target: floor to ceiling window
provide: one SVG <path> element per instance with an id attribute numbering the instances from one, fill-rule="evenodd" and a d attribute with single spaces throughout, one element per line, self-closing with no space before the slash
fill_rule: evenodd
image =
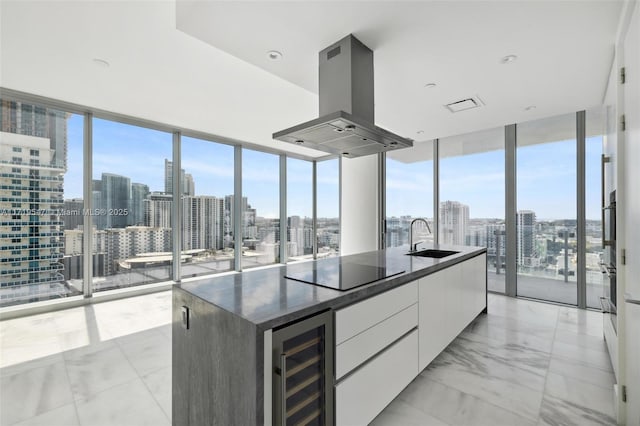
<path id="1" fill-rule="evenodd" d="M 587 110 L 585 115 L 586 125 L 585 160 L 585 165 L 586 241 L 586 303 L 589 308 L 601 309 L 600 296 L 610 296 L 604 294 L 604 286 L 607 276 L 601 273 L 600 263 L 604 261 L 604 251 L 602 237 L 602 211 L 601 200 L 602 192 L 601 157 L 603 153 L 604 123 L 604 109 L 599 108 L 591 110 Z M 605 205 L 609 205 L 609 194 L 605 194 Z"/>
<path id="2" fill-rule="evenodd" d="M 577 206 L 577 173 L 576 114 L 568 114 L 550 118 L 517 124 L 517 253 L 516 257 L 517 271 L 517 295 L 577 305 L 577 285 L 576 280 L 577 254 L 576 250 L 577 220 L 576 216 Z"/>
<path id="3" fill-rule="evenodd" d="M 453 137 L 439 139 L 439 183 L 440 187 L 439 226 L 439 240 L 441 244 L 480 246 L 487 247 L 488 290 L 505 293 L 505 172 L 504 127 L 492 129 Z"/>
<path id="4" fill-rule="evenodd" d="M 172 134 L 103 119 L 93 119 L 93 170 L 92 201 L 94 233 L 93 238 L 93 292 L 170 280 L 172 268 L 172 230 L 171 217 L 172 195 Z"/>
<path id="5" fill-rule="evenodd" d="M 340 189 L 339 191 L 340 180 L 339 159 L 317 162 L 317 244 L 318 249 L 317 258 L 338 256 L 340 252 Z"/>
<path id="6" fill-rule="evenodd" d="M 242 269 L 280 262 L 280 249 L 281 236 L 279 218 L 279 156 L 247 149 L 242 150 L 242 210 Z"/>
<path id="7" fill-rule="evenodd" d="M 0 100 L 2 110 L 0 132 L 0 307 L 60 298 L 82 294 L 83 290 L 83 199 L 82 173 L 83 155 L 83 116 L 28 103 Z"/>
<path id="8" fill-rule="evenodd" d="M 313 200 L 313 162 L 289 158 L 287 158 L 287 247 L 288 262 L 303 260 L 313 258 L 313 222 L 312 218 Z"/>
<path id="9" fill-rule="evenodd" d="M 409 245 L 409 227 L 412 220 L 416 218 L 425 218 L 433 230 L 433 141 L 427 141 L 415 141 L 413 147 L 400 150 L 387 152 L 386 157 L 386 223 L 385 246 L 390 247 Z M 426 227 L 415 225 L 415 241 L 433 242 L 434 236 Z"/>
<path id="10" fill-rule="evenodd" d="M 234 269 L 233 205 L 234 183 L 234 147 L 196 138 L 181 136 L 181 185 L 182 189 L 181 200 L 182 215 L 180 228 L 181 234 L 181 277 L 191 277 L 227 271 Z"/>

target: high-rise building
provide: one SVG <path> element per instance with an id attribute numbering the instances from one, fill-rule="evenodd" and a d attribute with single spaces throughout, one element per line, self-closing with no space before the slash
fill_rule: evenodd
<path id="1" fill-rule="evenodd" d="M 445 201 L 440 203 L 440 243 L 458 245 L 464 245 L 465 243 L 468 228 L 469 216 L 469 207 L 457 201 Z"/>
<path id="2" fill-rule="evenodd" d="M 304 223 L 303 219 L 299 216 L 291 216 L 287 219 L 288 223 L 287 236 L 287 241 L 292 244 L 286 246 L 289 250 L 288 255 L 291 256 L 300 256 L 305 254 L 305 246 Z"/>
<path id="3" fill-rule="evenodd" d="M 144 214 L 144 225 L 149 227 L 166 228 L 171 228 L 172 195 L 159 192 L 151 192 L 145 200 L 143 200 Z"/>
<path id="4" fill-rule="evenodd" d="M 182 206 L 182 250 L 199 249 L 223 249 L 222 240 L 224 213 L 222 200 L 213 196 L 184 196 Z"/>
<path id="5" fill-rule="evenodd" d="M 83 199 L 76 198 L 72 199 L 64 200 L 63 207 L 63 213 L 62 218 L 65 232 L 67 230 L 72 230 L 82 226 L 84 222 L 83 207 Z"/>
<path id="6" fill-rule="evenodd" d="M 182 194 L 180 195 L 195 196 L 195 185 L 193 177 L 191 174 L 186 174 L 184 169 L 180 169 L 180 178 Z M 165 176 L 164 181 L 164 192 L 168 194 L 173 194 L 173 162 L 165 158 L 164 169 Z"/>
<path id="7" fill-rule="evenodd" d="M 138 256 L 159 253 L 166 253 L 171 251 L 171 228 L 160 228 L 141 226 L 131 226 L 124 228 L 113 228 L 105 230 L 105 275 L 114 275 L 118 270 L 120 262 L 133 257 Z"/>
<path id="8" fill-rule="evenodd" d="M 131 183 L 131 207 L 128 213 L 128 221 L 129 225 L 143 225 L 145 220 L 145 210 L 144 201 L 150 193 L 148 185 L 140 183 Z"/>
<path id="9" fill-rule="evenodd" d="M 195 196 L 195 183 L 192 175 L 188 173 L 186 173 L 184 178 L 183 185 L 183 195 L 190 196 Z"/>
<path id="10" fill-rule="evenodd" d="M 127 177 L 110 173 L 102 173 L 101 209 L 103 210 L 99 215 L 104 217 L 103 223 L 105 228 L 121 228 L 126 227 L 129 223 L 129 215 L 131 212 L 131 180 Z"/>
<path id="11" fill-rule="evenodd" d="M 529 266 L 533 264 L 533 259 L 536 258 L 535 235 L 536 217 L 535 212 L 529 210 L 522 210 L 517 212 L 517 266 Z"/>
<path id="12" fill-rule="evenodd" d="M 59 262 L 63 254 L 62 230 L 63 222 L 59 212 L 63 207 L 63 181 L 66 168 L 66 113 L 18 102 L 0 101 L 2 113 L 0 140 L 0 209 L 4 212 L 0 218 L 0 283 L 2 287 L 0 298 L 8 300 L 33 299 L 57 297 L 69 294 L 70 290 L 66 284 L 62 273 L 63 265 Z"/>
<path id="13" fill-rule="evenodd" d="M 227 195 L 224 199 L 224 221 L 223 225 L 224 229 L 224 241 L 225 247 L 233 247 L 234 245 L 234 195 Z M 247 197 L 242 197 L 241 207 L 242 211 L 246 212 L 249 207 Z M 243 228 L 246 222 L 243 216 Z M 242 235 L 245 235 L 245 230 L 243 230 Z"/>
<path id="14" fill-rule="evenodd" d="M 502 266 L 506 261 L 506 239 L 505 224 L 488 224 L 485 226 L 486 230 L 486 237 L 487 257 L 489 262 L 502 268 Z"/>
<path id="15" fill-rule="evenodd" d="M 41 145 L 44 149 L 49 148 L 52 155 L 48 163 L 65 171 L 67 168 L 67 122 L 68 114 L 64 112 L 43 107 L 24 103 L 4 100 L 0 100 L 1 110 L 1 116 L 0 131 L 10 133 L 43 138 L 47 138 L 47 146 Z"/>

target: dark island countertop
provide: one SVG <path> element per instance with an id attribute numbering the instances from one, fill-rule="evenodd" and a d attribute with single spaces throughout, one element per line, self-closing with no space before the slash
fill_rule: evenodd
<path id="1" fill-rule="evenodd" d="M 486 252 L 486 248 L 477 247 L 424 244 L 419 248 L 433 248 L 460 252 L 440 259 L 407 255 L 407 246 L 343 256 L 339 260 L 343 262 L 352 262 L 360 265 L 385 266 L 387 270 L 394 272 L 405 272 L 346 291 L 342 291 L 301 282 L 285 278 L 286 274 L 295 275 L 322 266 L 321 262 L 336 262 L 337 258 L 330 258 L 250 270 L 208 278 L 204 278 L 182 283 L 176 286 L 176 291 L 183 291 L 246 320 L 262 330 L 267 330 L 328 309 L 337 309 L 407 283 Z"/>

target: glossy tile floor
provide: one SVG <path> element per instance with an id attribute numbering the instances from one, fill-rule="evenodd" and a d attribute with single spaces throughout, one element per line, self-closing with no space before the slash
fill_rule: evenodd
<path id="1" fill-rule="evenodd" d="M 602 315 L 559 306 L 489 295 L 489 315 L 481 316 L 471 325 L 374 420 L 374 425 L 523 425 L 536 424 L 565 425 L 614 424 L 612 384 L 614 380 L 602 335 Z M 171 367 L 170 292 L 165 292 L 0 322 L 0 425 L 87 426 L 110 425 L 116 426 L 169 425 L 171 417 Z"/>

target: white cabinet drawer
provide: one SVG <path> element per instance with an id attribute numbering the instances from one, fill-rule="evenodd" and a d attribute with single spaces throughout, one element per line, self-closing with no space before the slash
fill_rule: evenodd
<path id="1" fill-rule="evenodd" d="M 402 310 L 416 303 L 418 298 L 417 281 L 414 281 L 391 290 L 335 312 L 335 339 L 337 345 L 356 335 L 362 332 Z"/>
<path id="2" fill-rule="evenodd" d="M 412 329 L 418 325 L 418 304 L 416 303 L 357 335 L 336 346 L 335 362 L 336 368 L 336 378 L 338 379 L 379 352 Z"/>
<path id="3" fill-rule="evenodd" d="M 367 425 L 418 375 L 418 333 L 416 329 L 351 375 L 347 377 L 336 386 L 336 426 L 352 426 Z"/>

